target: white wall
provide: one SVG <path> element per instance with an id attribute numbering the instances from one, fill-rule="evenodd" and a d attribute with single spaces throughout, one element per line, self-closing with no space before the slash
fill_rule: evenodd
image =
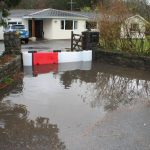
<path id="1" fill-rule="evenodd" d="M 63 19 L 45 19 L 43 23 L 44 34 L 44 38 L 47 39 L 71 39 L 71 32 L 72 30 L 67 30 L 61 29 L 61 20 L 65 20 Z M 77 24 L 77 27 L 78 25 L 77 29 L 73 30 L 74 31 L 74 33 L 78 34 L 82 34 L 80 33 L 86 30 L 85 26 L 86 28 L 86 21 L 84 20 L 74 20 L 79 22 Z"/>
<path id="2" fill-rule="evenodd" d="M 44 38 L 47 39 L 51 39 L 52 29 L 52 20 L 50 19 L 45 19 L 43 20 L 43 24 Z"/>
<path id="3" fill-rule="evenodd" d="M 3 40 L 3 26 L 0 26 L 0 40 Z"/>

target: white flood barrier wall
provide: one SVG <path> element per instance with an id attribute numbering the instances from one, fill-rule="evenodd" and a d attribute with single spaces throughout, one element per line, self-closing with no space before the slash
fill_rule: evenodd
<path id="1" fill-rule="evenodd" d="M 58 63 L 63 63 L 72 62 L 87 61 L 92 61 L 92 50 L 88 50 L 90 51 L 86 51 L 74 52 L 62 52 L 58 53 Z"/>
<path id="2" fill-rule="evenodd" d="M 92 50 L 85 50 L 87 51 L 83 50 L 85 51 L 73 52 L 58 52 L 58 63 L 64 63 L 75 62 L 79 62 L 84 61 L 82 62 L 86 61 L 84 62 L 88 61 L 92 61 Z M 32 53 L 24 52 L 22 53 L 23 57 L 23 65 L 26 66 L 32 66 Z"/>
<path id="3" fill-rule="evenodd" d="M 58 63 L 63 63 L 72 62 L 76 62 L 81 61 L 81 52 L 62 52 L 58 53 Z"/>
<path id="4" fill-rule="evenodd" d="M 22 54 L 23 62 L 23 66 L 32 66 L 32 53 L 24 52 Z"/>
<path id="5" fill-rule="evenodd" d="M 90 50 L 88 51 L 82 51 L 81 53 L 82 57 L 81 55 L 82 59 L 81 57 L 82 61 L 92 61 L 92 51 Z"/>

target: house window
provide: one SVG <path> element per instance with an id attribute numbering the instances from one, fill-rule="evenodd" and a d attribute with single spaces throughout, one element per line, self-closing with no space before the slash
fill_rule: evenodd
<path id="1" fill-rule="evenodd" d="M 8 25 L 12 25 L 17 24 L 17 22 L 8 22 Z"/>
<path id="2" fill-rule="evenodd" d="M 18 22 L 18 24 L 22 24 L 22 22 Z"/>
<path id="3" fill-rule="evenodd" d="M 132 22 L 130 31 L 135 31 L 133 32 L 138 31 L 139 31 L 139 24 L 137 23 L 133 23 Z"/>
<path id="4" fill-rule="evenodd" d="M 65 30 L 72 30 L 73 28 L 73 21 L 71 20 L 66 20 L 65 23 Z"/>
<path id="5" fill-rule="evenodd" d="M 63 20 L 61 20 L 61 29 L 64 29 L 65 25 L 64 27 L 65 24 L 65 21 Z"/>
<path id="6" fill-rule="evenodd" d="M 61 29 L 66 30 L 72 30 L 77 29 L 77 21 L 71 20 L 61 20 Z"/>
<path id="7" fill-rule="evenodd" d="M 78 22 L 76 21 L 74 21 L 74 29 L 77 29 L 78 27 Z"/>
<path id="8" fill-rule="evenodd" d="M 89 21 L 91 22 L 86 22 L 86 29 L 97 29 L 97 22 Z"/>
<path id="9" fill-rule="evenodd" d="M 22 22 L 8 22 L 8 25 L 13 25 L 18 24 L 22 24 Z"/>

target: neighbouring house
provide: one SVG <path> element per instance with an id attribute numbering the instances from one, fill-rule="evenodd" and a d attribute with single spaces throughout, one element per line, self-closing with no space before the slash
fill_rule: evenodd
<path id="1" fill-rule="evenodd" d="M 27 20 L 24 20 L 23 17 L 24 16 L 37 11 L 39 10 L 36 10 L 32 9 L 34 10 L 30 9 L 32 10 L 28 9 L 30 10 L 24 9 L 17 9 L 15 10 L 10 10 L 9 14 L 10 12 L 10 14 L 6 19 L 5 17 L 5 22 L 6 20 L 7 24 L 24 24 L 28 30 L 28 24 Z M 2 26 L 0 26 L 0 40 L 3 40 L 4 27 Z"/>
<path id="2" fill-rule="evenodd" d="M 135 15 L 133 16 L 132 16 L 126 19 L 124 24 L 121 27 L 121 38 L 131 38 L 135 39 L 136 38 L 140 39 L 145 38 L 146 26 L 146 25 L 150 23 L 144 19 L 144 18 L 139 15 Z"/>

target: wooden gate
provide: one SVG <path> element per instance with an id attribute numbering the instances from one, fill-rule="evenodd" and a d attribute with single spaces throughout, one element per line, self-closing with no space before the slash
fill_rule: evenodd
<path id="1" fill-rule="evenodd" d="M 74 50 L 78 51 L 82 50 L 82 41 L 83 35 L 78 34 L 74 34 L 72 30 L 71 35 L 71 51 L 75 51 Z"/>

